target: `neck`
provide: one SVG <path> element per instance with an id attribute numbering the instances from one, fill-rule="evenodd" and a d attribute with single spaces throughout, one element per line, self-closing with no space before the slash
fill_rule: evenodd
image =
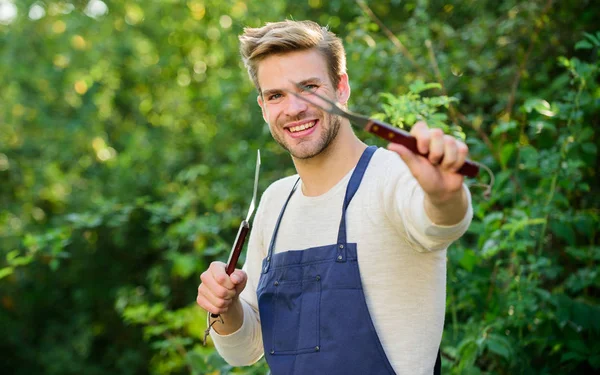
<path id="1" fill-rule="evenodd" d="M 302 181 L 302 190 L 305 196 L 318 196 L 325 193 L 339 182 L 351 169 L 355 167 L 363 152 L 367 146 L 355 136 L 348 121 L 344 121 L 340 127 L 338 134 L 326 149 L 318 155 L 309 159 L 299 159 L 293 158 L 296 169 Z"/>

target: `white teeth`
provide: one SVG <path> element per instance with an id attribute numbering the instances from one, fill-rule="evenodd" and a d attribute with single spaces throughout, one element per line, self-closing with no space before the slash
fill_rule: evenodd
<path id="1" fill-rule="evenodd" d="M 315 125 L 315 121 L 313 121 L 308 123 L 289 128 L 290 132 L 296 132 L 311 128 Z"/>

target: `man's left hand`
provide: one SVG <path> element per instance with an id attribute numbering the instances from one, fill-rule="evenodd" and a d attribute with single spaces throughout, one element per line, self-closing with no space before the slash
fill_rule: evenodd
<path id="1" fill-rule="evenodd" d="M 419 121 L 412 128 L 410 133 L 416 138 L 419 151 L 424 154 L 428 154 L 427 158 L 413 153 L 402 145 L 392 143 L 388 145 L 388 149 L 399 154 L 432 202 L 436 204 L 442 204 L 456 198 L 461 193 L 464 177 L 456 171 L 463 166 L 468 154 L 468 148 L 466 144 L 449 135 L 445 135 L 441 129 L 434 128 L 430 129 L 425 122 Z"/>

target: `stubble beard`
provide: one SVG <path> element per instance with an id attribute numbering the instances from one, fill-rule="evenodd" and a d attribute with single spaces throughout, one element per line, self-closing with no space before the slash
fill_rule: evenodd
<path id="1" fill-rule="evenodd" d="M 283 148 L 290 153 L 293 158 L 301 160 L 304 160 L 312 158 L 320 154 L 325 151 L 337 136 L 341 125 L 341 121 L 340 117 L 329 114 L 325 114 L 324 121 L 318 126 L 323 126 L 323 122 L 330 124 L 322 133 L 319 139 L 315 141 L 310 141 L 302 142 L 293 148 L 284 141 L 284 137 L 273 132 L 272 133 L 274 140 Z M 310 143 L 304 146 L 303 143 Z"/>

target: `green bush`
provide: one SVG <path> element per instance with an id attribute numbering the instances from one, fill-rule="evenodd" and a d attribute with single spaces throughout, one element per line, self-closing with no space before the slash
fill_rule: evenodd
<path id="1" fill-rule="evenodd" d="M 213 259 L 225 260 L 251 194 L 255 151 L 260 147 L 263 161 L 260 189 L 295 170 L 286 153 L 273 142 L 256 105 L 256 94 L 239 59 L 237 37 L 243 28 L 289 17 L 320 21 L 344 38 L 353 93 L 350 108 L 408 128 L 421 117 L 468 142 L 472 158 L 488 165 L 496 176 L 489 198 L 478 185 L 490 182 L 485 173 L 471 183 L 475 216 L 468 233 L 448 251 L 447 316 L 441 350 L 445 372 L 455 374 L 576 374 L 600 371 L 599 271 L 598 148 L 600 34 L 595 23 L 599 8 L 591 2 L 465 1 L 455 5 L 433 0 L 267 2 L 202 0 L 151 2 L 100 2 L 26 0 L 15 2 L 16 18 L 0 17 L 0 217 L 0 359 L 7 374 L 172 374 L 265 373 L 264 361 L 253 367 L 231 369 L 211 347 L 201 345 L 206 315 L 194 304 L 199 275 Z M 385 146 L 381 140 L 359 133 L 368 142 Z"/>

